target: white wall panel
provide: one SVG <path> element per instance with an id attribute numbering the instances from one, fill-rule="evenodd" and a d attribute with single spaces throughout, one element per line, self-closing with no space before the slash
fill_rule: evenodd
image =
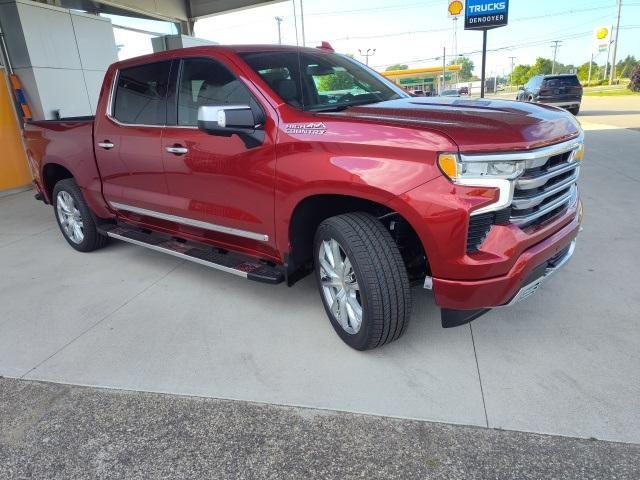
<path id="1" fill-rule="evenodd" d="M 112 26 L 110 21 L 104 18 L 72 12 L 70 17 L 73 23 L 73 29 L 75 33 L 75 41 L 79 53 L 82 69 L 87 70 L 99 70 L 106 71 L 109 65 L 117 60 L 117 50 Z"/>

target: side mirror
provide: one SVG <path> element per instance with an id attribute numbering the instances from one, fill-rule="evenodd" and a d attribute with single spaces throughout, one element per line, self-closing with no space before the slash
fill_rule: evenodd
<path id="1" fill-rule="evenodd" d="M 246 134 L 254 132 L 256 127 L 253 113 L 251 109 L 248 105 L 230 105 L 201 106 L 198 110 L 198 128 L 210 134 L 228 135 L 235 134 Z"/>
<path id="2" fill-rule="evenodd" d="M 198 128 L 208 134 L 229 137 L 234 134 L 239 135 L 247 148 L 251 148 L 261 145 L 264 141 L 265 136 L 264 132 L 257 123 L 250 105 L 239 105 L 225 104 L 223 105 L 201 106 L 198 110 Z"/>

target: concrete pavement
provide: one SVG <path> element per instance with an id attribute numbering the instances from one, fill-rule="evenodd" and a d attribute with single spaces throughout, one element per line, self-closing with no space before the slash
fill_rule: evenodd
<path id="1" fill-rule="evenodd" d="M 573 260 L 534 297 L 513 308 L 494 311 L 467 326 L 445 330 L 440 328 L 438 312 L 428 291 L 415 290 L 413 321 L 402 340 L 368 353 L 355 352 L 342 344 L 327 321 L 311 277 L 292 288 L 261 285 L 116 241 L 101 251 L 86 255 L 71 250 L 59 234 L 51 209 L 33 200 L 30 192 L 0 198 L 0 376 L 126 389 L 234 399 L 573 436 L 640 443 L 640 327 L 638 323 L 640 296 L 637 288 L 640 185 L 640 165 L 636 160 L 640 143 L 640 115 L 589 115 L 588 103 L 579 118 L 587 130 L 587 155 L 580 182 L 586 212 L 584 228 Z M 615 125 L 624 116 L 626 129 Z"/>

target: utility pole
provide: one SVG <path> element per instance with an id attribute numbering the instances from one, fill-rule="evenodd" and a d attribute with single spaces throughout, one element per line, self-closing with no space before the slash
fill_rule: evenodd
<path id="1" fill-rule="evenodd" d="M 616 62 L 617 46 L 619 37 L 620 21 L 621 14 L 622 0 L 617 0 L 618 8 L 617 15 L 616 32 L 616 36 L 614 41 L 613 48 L 612 63 L 610 72 L 609 85 L 612 85 L 615 76 Z"/>
<path id="2" fill-rule="evenodd" d="M 278 33 L 278 44 L 282 44 L 281 33 L 281 22 L 283 21 L 283 17 L 277 16 L 276 15 L 275 19 L 277 23 Z"/>
<path id="3" fill-rule="evenodd" d="M 611 46 L 613 42 L 614 41 L 610 40 L 608 45 L 606 62 L 605 65 L 605 69 L 603 79 L 604 81 L 608 76 L 608 72 L 611 50 Z"/>
<path id="4" fill-rule="evenodd" d="M 555 45 L 553 45 L 552 48 L 554 48 L 554 55 L 553 59 L 552 72 L 550 73 L 554 74 L 555 72 L 556 65 L 557 51 L 559 47 L 559 44 L 563 42 L 559 40 L 556 40 L 551 42 Z"/>
<path id="5" fill-rule="evenodd" d="M 588 77 L 587 86 L 590 86 L 592 72 L 593 56 L 593 51 L 592 49 L 591 55 L 591 59 L 589 64 Z"/>
<path id="6" fill-rule="evenodd" d="M 369 65 L 369 57 L 373 56 L 376 52 L 376 48 L 372 49 L 369 48 L 363 53 L 361 49 L 358 49 L 359 54 L 364 57 L 365 57 L 365 61 L 367 66 Z"/>
<path id="7" fill-rule="evenodd" d="M 516 57 L 512 56 L 510 57 L 511 65 L 510 77 L 509 82 L 510 86 L 513 86 L 513 74 L 515 62 Z"/>
<path id="8" fill-rule="evenodd" d="M 481 70 L 481 98 L 485 98 L 485 84 L 486 76 L 485 78 L 486 70 L 486 59 L 487 37 L 487 29 L 483 29 L 483 49 L 482 47 L 483 54 L 483 58 Z"/>
<path id="9" fill-rule="evenodd" d="M 442 78 L 441 91 L 440 93 L 445 90 L 446 84 L 446 47 L 443 47 L 443 69 Z"/>
<path id="10" fill-rule="evenodd" d="M 303 47 L 306 46 L 305 35 L 304 17 L 303 8 L 303 0 L 299 0 L 300 2 L 300 9 L 301 27 L 302 43 Z"/>

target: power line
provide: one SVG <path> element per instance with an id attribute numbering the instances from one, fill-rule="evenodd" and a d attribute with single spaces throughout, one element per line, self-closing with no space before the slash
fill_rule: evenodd
<path id="1" fill-rule="evenodd" d="M 418 30 L 389 33 L 369 35 L 346 36 L 328 39 L 321 39 L 323 40 L 332 42 L 333 41 L 363 40 L 375 38 L 386 38 L 398 36 L 435 33 L 448 31 L 450 28 L 440 28 L 436 29 Z M 600 6 L 576 10 L 572 9 L 554 13 L 513 19 L 512 22 L 525 21 L 551 17 L 555 17 L 559 15 L 570 13 L 581 13 L 596 10 L 608 9 L 612 7 L 608 6 Z M 322 40 L 314 40 L 314 42 L 318 42 Z"/>

